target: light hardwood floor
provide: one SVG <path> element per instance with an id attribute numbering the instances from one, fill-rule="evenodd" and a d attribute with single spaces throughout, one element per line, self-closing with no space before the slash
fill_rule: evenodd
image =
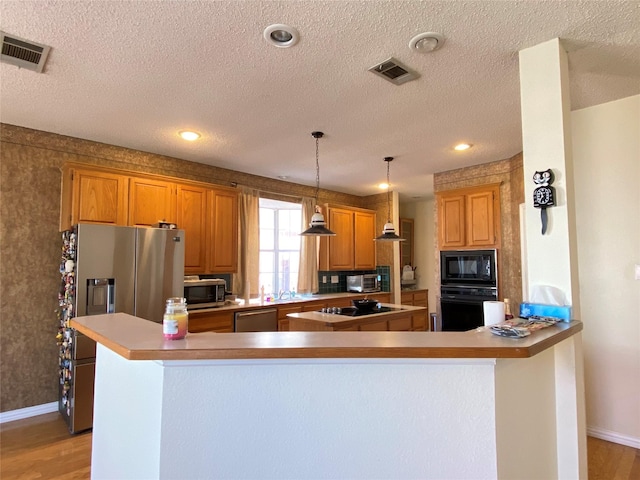
<path id="1" fill-rule="evenodd" d="M 11 422 L 0 425 L 0 480 L 53 479 L 77 480 L 90 478 L 91 432 L 74 435 L 70 435 L 64 422 L 57 412 Z M 589 480 L 640 480 L 640 450 L 625 446 L 588 437 L 588 456 Z"/>

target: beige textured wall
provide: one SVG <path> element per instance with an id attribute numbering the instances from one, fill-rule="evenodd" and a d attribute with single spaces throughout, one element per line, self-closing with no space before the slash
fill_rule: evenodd
<path id="1" fill-rule="evenodd" d="M 500 282 L 499 291 L 500 299 L 509 298 L 515 310 L 522 301 L 521 248 L 519 217 L 519 205 L 524 202 L 524 185 L 522 152 L 511 158 L 471 167 L 434 174 L 434 191 L 437 192 L 480 185 L 500 183 L 501 231 L 501 245 L 498 255 Z M 435 214 L 437 223 L 437 208 Z M 440 285 L 438 280 L 435 285 Z"/>
<path id="2" fill-rule="evenodd" d="M 59 274 L 60 241 L 59 226 L 61 166 L 67 161 L 118 168 L 136 172 L 153 173 L 224 185 L 234 182 L 263 190 L 301 196 L 314 196 L 315 188 L 128 149 L 0 123 L 0 153 L 1 167 L 0 190 L 0 375 L 2 386 L 0 393 L 0 412 L 57 401 L 57 349 L 55 338 L 58 323 L 56 315 Z M 360 197 L 321 189 L 319 202 L 355 206 L 380 210 L 380 196 Z M 379 256 L 378 265 L 387 258 L 383 248 Z M 386 212 L 386 202 L 384 212 L 379 220 L 381 232 Z"/>

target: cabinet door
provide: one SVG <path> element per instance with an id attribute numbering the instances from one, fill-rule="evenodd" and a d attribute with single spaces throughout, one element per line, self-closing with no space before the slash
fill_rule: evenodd
<path id="1" fill-rule="evenodd" d="M 238 198 L 237 193 L 217 190 L 210 190 L 209 195 L 208 228 L 209 239 L 208 258 L 207 263 L 209 273 L 231 273 L 237 271 L 238 251 Z"/>
<path id="2" fill-rule="evenodd" d="M 65 173 L 66 177 L 63 181 L 63 205 L 62 210 L 69 213 L 65 214 L 66 218 L 61 218 L 61 226 L 65 229 L 76 223 L 89 223 L 113 225 L 127 225 L 127 177 L 119 174 L 77 169 L 72 169 Z M 64 191 L 66 189 L 71 189 L 70 193 Z"/>
<path id="3" fill-rule="evenodd" d="M 494 201 L 495 195 L 493 191 L 480 192 L 468 194 L 466 198 L 467 210 L 467 246 L 486 246 L 495 245 L 496 241 L 495 231 L 494 210 Z"/>
<path id="4" fill-rule="evenodd" d="M 278 306 L 277 310 L 278 320 L 278 331 L 289 331 L 289 320 L 286 314 L 293 313 L 298 313 L 302 311 L 302 305 L 287 305 L 285 306 Z"/>
<path id="5" fill-rule="evenodd" d="M 204 273 L 206 270 L 206 225 L 207 189 L 203 187 L 177 184 L 177 226 L 185 231 L 185 273 L 190 274 Z"/>
<path id="6" fill-rule="evenodd" d="M 194 333 L 209 331 L 212 331 L 220 333 L 232 333 L 234 330 L 233 326 L 234 322 L 234 315 L 233 311 L 228 311 L 200 312 L 190 312 L 188 322 L 188 331 Z"/>
<path id="7" fill-rule="evenodd" d="M 132 177 L 129 184 L 129 209 L 128 224 L 131 226 L 145 226 L 150 227 L 160 221 L 176 223 L 175 213 L 176 209 L 175 190 L 175 184 L 170 182 L 152 179 Z"/>
<path id="8" fill-rule="evenodd" d="M 465 246 L 465 195 L 456 195 L 454 196 L 441 196 L 439 204 L 439 217 L 440 243 L 440 247 L 461 247 Z"/>
<path id="9" fill-rule="evenodd" d="M 306 302 L 302 303 L 302 312 L 317 311 L 319 311 L 323 308 L 327 307 L 327 301 L 309 301 L 311 302 Z"/>
<path id="10" fill-rule="evenodd" d="M 394 319 L 388 321 L 388 327 L 389 331 L 412 331 L 412 315 L 408 315 L 403 317 Z"/>
<path id="11" fill-rule="evenodd" d="M 355 270 L 376 269 L 376 252 L 374 239 L 376 235 L 375 229 L 376 225 L 376 217 L 374 213 L 355 211 L 354 216 L 355 243 L 354 248 L 354 266 Z"/>
<path id="12" fill-rule="evenodd" d="M 413 306 L 413 292 L 411 291 L 404 291 L 406 292 L 401 292 L 401 304 L 404 305 L 409 305 Z"/>
<path id="13" fill-rule="evenodd" d="M 362 331 L 388 331 L 388 325 L 387 321 L 378 321 L 380 322 L 370 323 L 364 324 L 359 326 L 359 330 Z"/>
<path id="14" fill-rule="evenodd" d="M 329 237 L 329 270 L 343 270 L 354 269 L 354 212 L 346 209 L 331 208 L 328 213 L 329 217 L 329 228 L 336 233 L 336 237 Z"/>
<path id="15" fill-rule="evenodd" d="M 400 242 L 401 267 L 408 265 L 413 265 L 414 249 L 414 219 L 400 218 L 400 224 L 399 235 L 406 241 Z"/>

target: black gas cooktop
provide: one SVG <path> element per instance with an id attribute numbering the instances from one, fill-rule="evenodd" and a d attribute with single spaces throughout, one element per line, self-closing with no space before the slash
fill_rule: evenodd
<path id="1" fill-rule="evenodd" d="M 355 307 L 329 307 L 320 311 L 322 313 L 326 313 L 347 316 L 360 316 L 377 314 L 382 313 L 398 311 L 402 311 L 402 308 L 387 307 L 383 306 L 379 306 L 371 310 L 360 310 Z"/>

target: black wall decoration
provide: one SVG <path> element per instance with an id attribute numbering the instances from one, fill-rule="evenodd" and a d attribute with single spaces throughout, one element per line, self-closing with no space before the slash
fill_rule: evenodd
<path id="1" fill-rule="evenodd" d="M 539 186 L 534 190 L 533 195 L 534 207 L 542 209 L 541 210 L 542 235 L 546 233 L 548 222 L 546 208 L 555 205 L 555 188 L 550 186 L 553 182 L 555 178 L 551 169 L 535 172 L 533 178 L 534 183 Z"/>

